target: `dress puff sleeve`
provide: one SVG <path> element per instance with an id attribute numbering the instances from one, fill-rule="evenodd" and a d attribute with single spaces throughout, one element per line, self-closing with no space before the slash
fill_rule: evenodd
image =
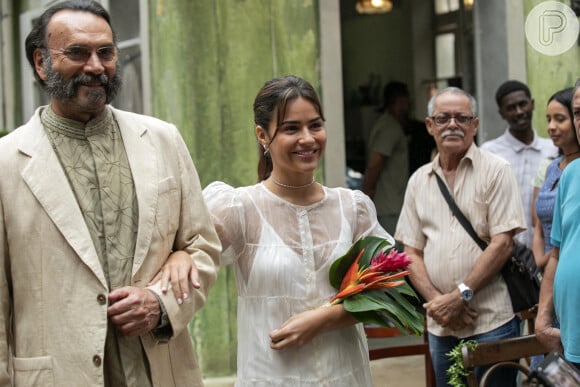
<path id="1" fill-rule="evenodd" d="M 243 207 L 238 197 L 236 189 L 222 182 L 213 182 L 206 187 L 203 191 L 204 199 L 209 210 L 211 219 L 215 227 L 222 245 L 222 250 L 221 261 L 224 265 L 233 263 L 238 257 L 244 247 L 245 231 L 243 212 Z"/>
<path id="2" fill-rule="evenodd" d="M 362 237 L 373 236 L 384 238 L 388 240 L 392 245 L 396 244 L 394 238 L 379 224 L 375 206 L 371 199 L 361 191 L 355 189 L 353 192 L 355 200 L 356 210 L 355 239 L 356 240 Z"/>

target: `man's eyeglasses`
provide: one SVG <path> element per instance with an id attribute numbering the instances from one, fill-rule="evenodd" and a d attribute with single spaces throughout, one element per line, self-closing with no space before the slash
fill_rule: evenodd
<path id="1" fill-rule="evenodd" d="M 439 115 L 435 116 L 430 117 L 436 125 L 440 127 L 444 127 L 450 124 L 452 118 L 454 119 L 457 125 L 462 126 L 468 126 L 472 121 L 475 117 L 474 116 L 460 115 L 451 116 L 449 115 Z"/>
<path id="2" fill-rule="evenodd" d="M 100 61 L 105 62 L 109 62 L 114 60 L 117 52 L 115 46 L 104 46 L 94 50 L 92 48 L 85 46 L 81 46 L 73 45 L 75 46 L 70 46 L 64 49 L 51 49 L 60 52 L 70 60 L 74 62 L 83 63 L 88 61 L 94 51 L 95 51 Z"/>

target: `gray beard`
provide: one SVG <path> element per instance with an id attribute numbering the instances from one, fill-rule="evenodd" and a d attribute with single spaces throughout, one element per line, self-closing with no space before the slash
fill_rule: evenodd
<path id="1" fill-rule="evenodd" d="M 105 103 L 109 103 L 114 99 L 121 87 L 121 72 L 118 66 L 112 79 L 105 74 L 96 75 L 83 73 L 75 76 L 67 82 L 62 75 L 53 69 L 51 58 L 49 54 L 44 56 L 44 67 L 47 77 L 44 83 L 44 89 L 49 97 L 60 100 L 68 100 L 72 99 L 76 96 L 78 86 L 85 84 L 93 84 L 97 82 L 104 86 L 106 100 Z M 94 90 L 89 92 L 89 96 L 92 100 L 97 101 L 103 97 L 102 91 Z"/>

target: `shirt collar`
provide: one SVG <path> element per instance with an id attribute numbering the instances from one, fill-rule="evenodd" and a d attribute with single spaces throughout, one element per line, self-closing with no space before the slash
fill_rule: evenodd
<path id="1" fill-rule="evenodd" d="M 41 114 L 41 119 L 44 125 L 51 130 L 66 136 L 78 139 L 84 139 L 96 134 L 103 133 L 108 130 L 113 122 L 113 115 L 111 110 L 108 105 L 98 116 L 86 123 L 84 123 L 69 119 L 59 116 L 53 111 L 50 105 L 45 108 Z"/>
<path id="2" fill-rule="evenodd" d="M 472 143 L 466 153 L 462 158 L 459 163 L 458 168 L 462 165 L 466 163 L 472 164 L 477 163 L 477 159 L 479 159 L 480 155 L 480 151 L 476 144 Z M 440 157 L 439 152 L 435 157 L 431 163 L 431 169 L 430 173 L 438 172 L 442 177 L 442 170 L 439 159 Z"/>
<path id="3" fill-rule="evenodd" d="M 533 141 L 529 144 L 525 144 L 516 138 L 510 133 L 509 128 L 507 128 L 503 136 L 507 144 L 517 153 L 521 152 L 525 149 L 532 149 L 541 152 L 542 148 L 540 147 L 537 132 L 532 127 L 533 137 Z"/>

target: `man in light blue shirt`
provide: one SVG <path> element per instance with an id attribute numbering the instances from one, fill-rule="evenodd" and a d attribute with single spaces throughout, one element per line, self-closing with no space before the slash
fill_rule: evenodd
<path id="1" fill-rule="evenodd" d="M 496 99 L 501 117 L 508 123 L 508 127 L 503 135 L 482 144 L 481 149 L 486 150 L 503 158 L 510 163 L 518 181 L 526 218 L 527 230 L 517 235 L 516 238 L 527 246 L 531 247 L 533 231 L 532 222 L 533 191 L 532 180 L 538 169 L 540 161 L 547 158 L 557 156 L 558 150 L 549 139 L 540 137 L 532 127 L 532 119 L 534 104 L 529 88 L 524 84 L 518 81 L 511 80 L 502 84 L 496 92 Z"/>

